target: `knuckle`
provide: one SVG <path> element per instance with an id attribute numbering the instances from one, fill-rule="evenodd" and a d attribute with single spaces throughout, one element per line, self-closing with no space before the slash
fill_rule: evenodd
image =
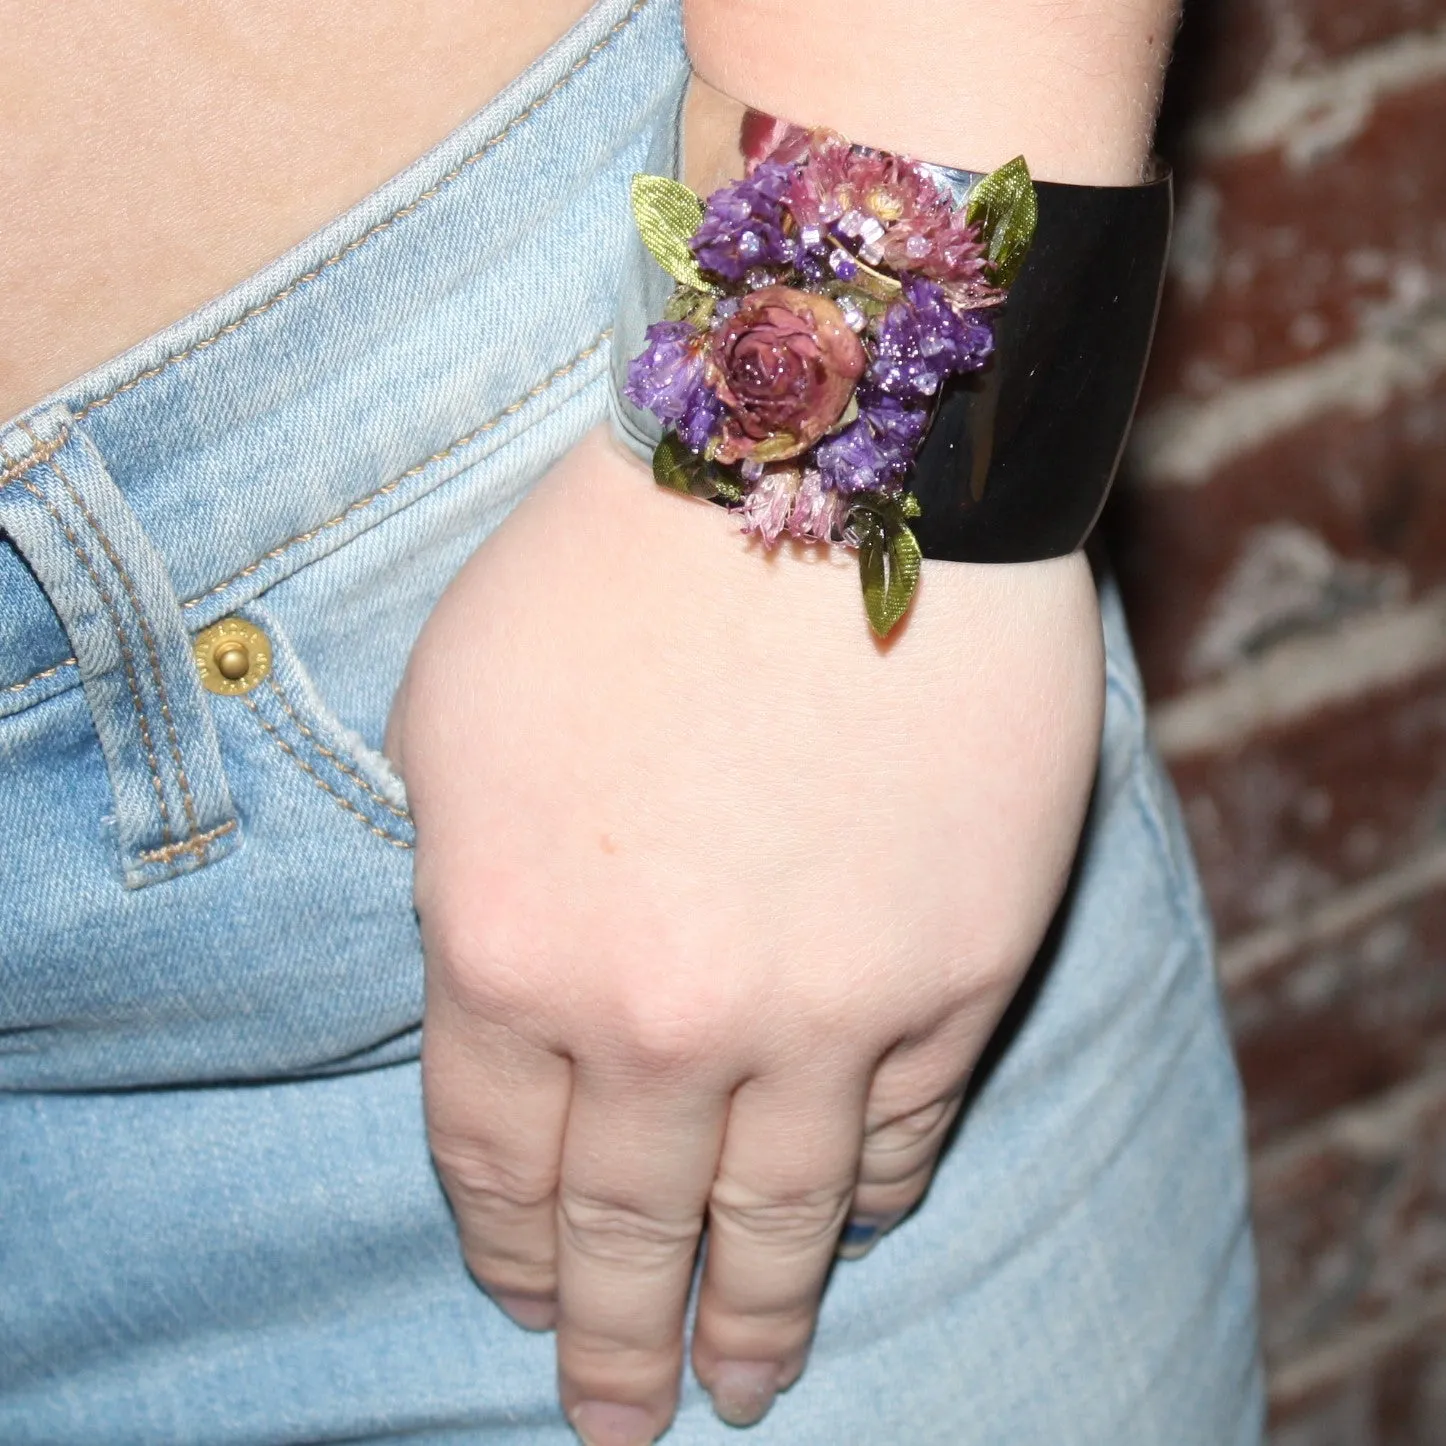
<path id="1" fill-rule="evenodd" d="M 956 1096 L 948 1096 L 934 1101 L 885 1121 L 866 1144 L 866 1148 L 875 1149 L 888 1154 L 909 1153 L 921 1145 L 931 1144 L 948 1124 L 956 1103 Z"/>
<path id="2" fill-rule="evenodd" d="M 545 1299 L 555 1294 L 557 1283 L 555 1264 L 551 1258 L 535 1258 L 513 1251 L 499 1249 L 493 1241 L 478 1242 L 463 1234 L 463 1254 L 468 1270 L 476 1280 L 491 1292 L 535 1299 Z"/>
<path id="3" fill-rule="evenodd" d="M 453 1006 L 467 1016 L 507 1026 L 536 1012 L 540 996 L 539 981 L 545 977 L 541 956 L 514 946 L 514 931 L 485 920 L 470 922 L 435 943 L 429 933 L 427 950 L 429 981 L 441 988 Z"/>
<path id="4" fill-rule="evenodd" d="M 509 1211 L 531 1210 L 545 1205 L 555 1192 L 555 1181 L 552 1170 L 489 1152 L 483 1141 L 451 1135 L 432 1126 L 431 1149 L 438 1170 L 455 1205 L 468 1214 L 492 1214 Z"/>
<path id="5" fill-rule="evenodd" d="M 649 1213 L 628 1202 L 564 1189 L 559 1197 L 558 1226 L 569 1244 L 580 1254 L 597 1261 L 626 1263 L 631 1266 L 668 1262 L 695 1249 L 701 1222 L 695 1217 L 670 1217 Z"/>
<path id="6" fill-rule="evenodd" d="M 727 1177 L 717 1180 L 710 1202 L 710 1213 L 715 1223 L 749 1236 L 764 1238 L 775 1245 L 802 1251 L 832 1241 L 846 1217 L 850 1191 L 835 1186 L 794 1188 L 768 1193 Z"/>
<path id="7" fill-rule="evenodd" d="M 647 1074 L 668 1076 L 688 1073 L 709 1059 L 718 1048 L 720 1029 L 696 1000 L 669 997 L 665 992 L 639 988 L 614 1005 L 615 1035 L 633 1066 Z"/>
<path id="8" fill-rule="evenodd" d="M 927 1165 L 895 1180 L 862 1182 L 853 1200 L 853 1214 L 895 1222 L 913 1209 L 926 1193 L 932 1174 L 932 1165 Z"/>
<path id="9" fill-rule="evenodd" d="M 870 1185 L 899 1185 L 927 1177 L 953 1116 L 956 1100 L 952 1096 L 899 1116 L 878 1127 L 866 1137 L 860 1171 L 860 1183 Z"/>
<path id="10" fill-rule="evenodd" d="M 550 952 L 535 909 L 500 879 L 473 880 L 467 889 L 458 889 L 455 878 L 419 882 L 414 893 L 422 928 L 429 982 L 440 985 L 454 1003 L 464 1011 L 489 1019 L 504 1017 L 535 999 L 540 972 Z"/>

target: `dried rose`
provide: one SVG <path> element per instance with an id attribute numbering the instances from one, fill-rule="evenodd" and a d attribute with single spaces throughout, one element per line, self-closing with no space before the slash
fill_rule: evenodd
<path id="1" fill-rule="evenodd" d="M 771 160 L 781 164 L 790 164 L 805 157 L 816 135 L 822 136 L 830 133 L 812 131 L 764 113 L 749 109 L 742 120 L 740 134 L 740 146 L 745 162 L 745 174 L 750 175 L 760 163 Z"/>
<path id="2" fill-rule="evenodd" d="M 725 408 L 716 460 L 728 464 L 756 454 L 759 460 L 779 460 L 800 454 L 818 441 L 843 414 L 867 360 L 862 346 L 838 306 L 827 297 L 775 285 L 745 295 L 734 314 L 714 333 L 705 364 L 707 379 Z"/>

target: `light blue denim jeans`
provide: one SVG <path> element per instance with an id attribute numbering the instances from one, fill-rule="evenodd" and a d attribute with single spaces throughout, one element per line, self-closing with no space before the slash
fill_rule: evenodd
<path id="1" fill-rule="evenodd" d="M 417 1060 L 423 973 L 410 889 L 413 834 L 401 785 L 377 749 L 411 642 L 448 579 L 547 466 L 606 414 L 609 325 L 628 232 L 627 181 L 673 113 L 685 70 L 676 0 L 601 0 L 579 25 L 474 120 L 359 207 L 234 291 L 0 430 L 0 1442 L 71 1445 L 439 1441 L 564 1446 L 549 1339 L 517 1331 L 469 1281 L 425 1144 Z M 1099 783 L 1071 897 L 1011 1016 L 925 1207 L 865 1259 L 834 1272 L 809 1372 L 748 1438 L 759 1445 L 1038 1443 L 1042 1446 L 1253 1446 L 1261 1413 L 1238 1089 L 1218 1008 L 1202 904 L 1170 792 L 1146 744 L 1138 682 L 1114 596 L 1107 592 L 1108 711 Z M 228 616 L 249 618 L 270 636 L 275 669 L 254 691 L 227 698 L 200 689 L 190 638 Z M 670 1443 L 737 1441 L 690 1382 Z"/>

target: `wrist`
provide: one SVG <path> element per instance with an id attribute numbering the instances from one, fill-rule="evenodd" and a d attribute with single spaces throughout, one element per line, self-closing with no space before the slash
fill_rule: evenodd
<path id="1" fill-rule="evenodd" d="M 603 430 L 589 435 L 543 485 L 551 530 L 566 526 L 596 562 L 569 568 L 585 597 L 603 582 L 635 593 L 660 586 L 659 563 L 678 574 L 672 609 L 698 606 L 702 616 L 716 620 L 747 617 L 760 637 L 771 633 L 803 663 L 795 644 L 800 630 L 811 639 L 811 656 L 822 663 L 874 647 L 944 653 L 959 646 L 962 637 L 996 634 L 1002 647 L 1066 632 L 1090 652 L 1099 627 L 1097 593 L 1086 552 L 1004 566 L 925 559 L 919 595 L 901 627 L 882 645 L 857 623 L 857 569 L 849 552 L 793 542 L 767 549 L 743 534 L 730 514 L 653 485 L 650 468 Z"/>
<path id="2" fill-rule="evenodd" d="M 943 7 L 926 0 L 789 0 L 686 0 L 688 47 L 699 79 L 739 103 L 804 124 L 828 126 L 855 141 L 966 170 L 986 171 L 1023 152 L 1037 179 L 1096 185 L 1130 185 L 1141 179 L 1147 161 L 1159 92 L 1177 13 L 1176 0 L 1088 0 L 1075 6 L 1025 10 L 993 0 Z"/>

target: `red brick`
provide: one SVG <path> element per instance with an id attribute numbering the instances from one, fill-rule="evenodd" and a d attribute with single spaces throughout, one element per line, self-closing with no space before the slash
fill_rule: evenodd
<path id="1" fill-rule="evenodd" d="M 1446 1078 L 1435 1076 L 1410 1097 L 1356 1115 L 1352 1127 L 1323 1130 L 1317 1141 L 1269 1153 L 1256 1162 L 1255 1217 L 1261 1273 L 1267 1357 L 1278 1366 L 1325 1344 L 1340 1342 L 1358 1327 L 1423 1307 L 1446 1286 Z"/>
<path id="2" fill-rule="evenodd" d="M 1438 25 L 1446 15 L 1440 0 L 1279 0 L 1185 0 L 1183 22 L 1167 84 L 1164 129 L 1167 141 L 1206 108 L 1230 102 L 1269 74 L 1313 69 L 1371 45 Z"/>
<path id="3" fill-rule="evenodd" d="M 1331 941 L 1301 948 L 1259 970 L 1228 993 L 1227 1004 L 1247 1097 L 1252 1140 L 1258 1144 L 1350 1104 L 1359 1103 L 1406 1082 L 1432 1066 L 1446 1067 L 1446 894 L 1444 890 L 1396 907 Z"/>
<path id="4" fill-rule="evenodd" d="M 1435 1323 L 1433 1336 L 1423 1331 L 1417 1338 L 1406 1340 L 1326 1386 L 1298 1400 L 1278 1405 L 1272 1416 L 1271 1446 L 1440 1446 L 1446 1435 L 1446 1319 Z"/>
<path id="5" fill-rule="evenodd" d="M 1281 436 L 1236 461 L 1206 484 L 1194 487 L 1151 487 L 1122 482 L 1107 514 L 1105 528 L 1118 567 L 1146 685 L 1153 698 L 1165 698 L 1211 672 L 1216 662 L 1203 658 L 1202 640 L 1212 614 L 1227 603 L 1235 610 L 1253 605 L 1231 589 L 1242 553 L 1261 527 L 1285 525 L 1312 533 L 1345 561 L 1399 572 L 1402 596 L 1413 596 L 1446 581 L 1446 375 L 1429 388 L 1401 395 L 1376 417 L 1333 414 Z M 1350 587 L 1330 589 L 1304 616 L 1273 617 L 1264 604 L 1257 637 L 1243 639 L 1243 652 L 1293 631 L 1309 631 L 1334 623 L 1350 605 Z"/>
<path id="6" fill-rule="evenodd" d="M 1381 99 L 1360 135 L 1309 167 L 1295 167 L 1277 151 L 1184 167 L 1180 180 L 1179 256 L 1192 255 L 1190 284 L 1175 273 L 1166 289 L 1144 406 L 1175 392 L 1205 396 L 1226 380 L 1300 362 L 1355 338 L 1365 320 L 1387 308 L 1398 310 L 1446 287 L 1446 231 L 1439 199 L 1446 194 L 1446 148 L 1439 144 L 1440 117 L 1446 110 L 1445 80 Z"/>
<path id="7" fill-rule="evenodd" d="M 1293 726 L 1258 736 L 1237 750 L 1174 761 L 1172 768 L 1220 935 L 1223 939 L 1321 902 L 1341 887 L 1403 863 L 1439 837 L 1446 814 L 1446 670 L 1321 712 Z"/>

